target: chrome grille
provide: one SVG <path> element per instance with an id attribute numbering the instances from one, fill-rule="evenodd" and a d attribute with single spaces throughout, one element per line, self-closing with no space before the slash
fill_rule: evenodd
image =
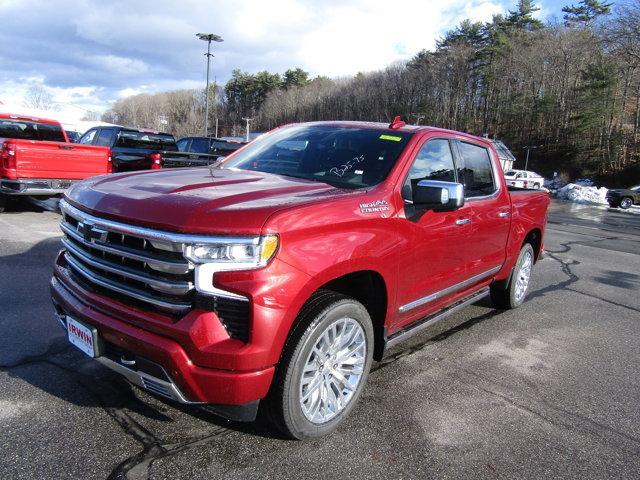
<path id="1" fill-rule="evenodd" d="M 63 217 L 61 228 L 65 235 L 62 241 L 65 248 L 65 257 L 68 266 L 75 276 L 80 278 L 82 283 L 91 285 L 95 289 L 104 290 L 128 297 L 154 308 L 170 314 L 181 314 L 191 309 L 194 292 L 193 266 L 182 256 L 182 243 L 169 241 L 164 233 L 158 234 L 152 230 L 141 229 L 100 219 L 79 210 L 65 202 L 61 202 Z"/>
<path id="2" fill-rule="evenodd" d="M 62 240 L 67 267 L 76 281 L 86 289 L 147 310 L 157 311 L 177 317 L 185 314 L 193 307 L 215 311 L 231 337 L 247 341 L 249 336 L 250 305 L 247 297 L 218 289 L 215 296 L 196 293 L 195 284 L 194 265 L 185 258 L 183 252 L 185 245 L 202 242 L 224 241 L 218 238 L 172 233 L 124 224 L 96 217 L 78 209 L 63 200 L 59 203 L 63 216 L 61 228 L 65 235 Z"/>

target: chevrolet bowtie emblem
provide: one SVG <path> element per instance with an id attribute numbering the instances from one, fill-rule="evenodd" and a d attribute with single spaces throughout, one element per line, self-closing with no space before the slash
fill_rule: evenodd
<path id="1" fill-rule="evenodd" d="M 86 222 L 78 222 L 76 229 L 79 234 L 83 237 L 86 242 L 95 242 L 97 239 L 103 242 L 106 241 L 107 235 L 107 231 L 95 226 L 94 224 L 84 221 Z"/>

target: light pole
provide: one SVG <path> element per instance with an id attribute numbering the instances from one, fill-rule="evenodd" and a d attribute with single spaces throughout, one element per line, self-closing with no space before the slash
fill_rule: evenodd
<path id="1" fill-rule="evenodd" d="M 244 118 L 242 119 L 246 121 L 246 142 L 249 142 L 250 125 L 250 121 L 254 120 L 252 119 L 254 118 Z"/>
<path id="2" fill-rule="evenodd" d="M 221 42 L 224 40 L 220 36 L 215 34 L 197 33 L 196 35 L 199 39 L 207 42 L 207 52 L 205 55 L 207 58 L 206 88 L 205 95 L 205 136 L 208 136 L 208 121 L 209 99 L 209 81 L 210 59 L 214 55 L 210 52 L 211 42 L 213 41 L 217 42 Z"/>
<path id="3" fill-rule="evenodd" d="M 539 147 L 537 146 L 526 146 L 523 148 L 527 150 L 527 151 L 525 163 L 525 171 L 527 170 L 529 158 L 529 154 L 531 149 L 535 149 Z"/>

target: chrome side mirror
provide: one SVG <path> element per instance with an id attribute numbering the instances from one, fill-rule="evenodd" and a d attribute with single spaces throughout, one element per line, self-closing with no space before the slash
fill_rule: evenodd
<path id="1" fill-rule="evenodd" d="M 415 208 L 424 210 L 445 211 L 452 211 L 461 208 L 464 204 L 464 187 L 461 183 L 430 180 L 421 180 L 413 189 L 412 197 L 412 202 Z"/>

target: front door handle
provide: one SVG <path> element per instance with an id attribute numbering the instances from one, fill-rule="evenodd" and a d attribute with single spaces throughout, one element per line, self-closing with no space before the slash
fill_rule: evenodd
<path id="1" fill-rule="evenodd" d="M 456 225 L 465 225 L 471 223 L 471 220 L 468 218 L 460 218 L 455 221 Z"/>
<path id="2" fill-rule="evenodd" d="M 499 211 L 498 216 L 501 218 L 505 218 L 510 216 L 510 212 L 504 211 L 500 212 Z"/>

